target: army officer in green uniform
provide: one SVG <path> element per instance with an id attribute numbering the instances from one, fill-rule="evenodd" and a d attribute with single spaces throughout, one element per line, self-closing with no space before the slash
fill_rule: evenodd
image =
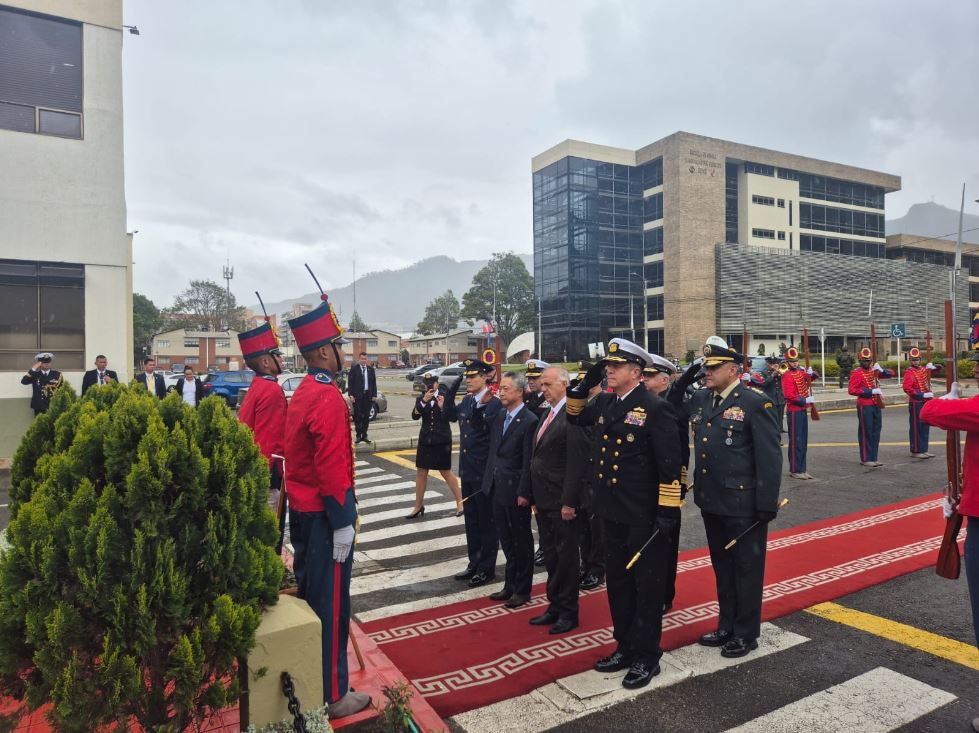
<path id="1" fill-rule="evenodd" d="M 763 584 L 768 523 L 776 517 L 782 469 L 777 410 L 770 397 L 754 387 L 742 385 L 739 378 L 742 355 L 717 343 L 713 337 L 703 350 L 707 387 L 695 393 L 688 405 L 694 440 L 695 470 L 691 477 L 694 488 L 694 498 L 703 515 L 713 569 L 715 573 L 719 608 L 718 628 L 700 638 L 701 645 L 720 648 L 724 657 L 742 657 L 756 648 L 760 630 Z M 730 549 L 724 547 L 755 523 L 759 523 Z"/>

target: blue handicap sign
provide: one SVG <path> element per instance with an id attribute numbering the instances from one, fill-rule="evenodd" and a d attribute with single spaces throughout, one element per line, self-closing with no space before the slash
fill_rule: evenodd
<path id="1" fill-rule="evenodd" d="M 906 324 L 902 322 L 903 323 L 895 323 L 890 325 L 890 334 L 891 338 L 905 338 L 906 334 Z"/>

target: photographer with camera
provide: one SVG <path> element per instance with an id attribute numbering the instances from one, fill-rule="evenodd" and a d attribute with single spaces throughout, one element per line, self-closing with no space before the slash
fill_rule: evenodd
<path id="1" fill-rule="evenodd" d="M 438 377 L 432 372 L 427 372 L 423 377 L 425 392 L 417 398 L 412 414 L 412 419 L 422 421 L 419 436 L 415 462 L 416 466 L 416 492 L 415 505 L 407 520 L 411 520 L 424 515 L 424 501 L 429 470 L 437 470 L 448 485 L 456 502 L 456 517 L 463 515 L 462 497 L 458 478 L 451 472 L 451 456 L 452 434 L 445 407 L 447 402 L 453 405 L 461 379 L 456 380 L 449 389 L 438 383 Z"/>

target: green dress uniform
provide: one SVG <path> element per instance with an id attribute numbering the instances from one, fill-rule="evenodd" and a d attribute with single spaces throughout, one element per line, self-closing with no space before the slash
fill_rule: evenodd
<path id="1" fill-rule="evenodd" d="M 695 501 L 703 515 L 712 564 L 715 572 L 719 607 L 718 629 L 713 647 L 731 640 L 739 639 L 744 647 L 753 648 L 760 633 L 762 598 L 768 523 L 777 513 L 782 464 L 776 408 L 772 400 L 758 389 L 738 383 L 723 398 L 712 390 L 701 389 L 691 398 L 688 407 L 693 432 L 695 467 L 691 477 Z M 757 521 L 761 522 L 727 551 L 724 546 Z M 704 351 L 726 351 L 715 346 Z"/>
<path id="2" fill-rule="evenodd" d="M 618 644 L 616 653 L 596 664 L 596 669 L 607 671 L 632 666 L 623 684 L 628 687 L 648 683 L 662 654 L 660 645 L 664 599 L 669 585 L 673 523 L 679 522 L 681 453 L 675 410 L 667 401 L 648 392 L 641 382 L 622 399 L 611 393 L 603 393 L 587 404 L 588 378 L 569 392 L 566 411 L 569 424 L 594 425 L 593 440 L 594 450 L 592 482 L 595 512 L 602 520 L 604 530 L 606 581 L 614 637 Z M 642 349 L 623 339 L 612 339 L 608 361 L 629 361 L 644 367 L 652 361 Z M 625 566 L 655 532 L 656 536 L 630 570 Z M 640 684 L 628 684 L 633 675 Z M 637 360 L 631 354 L 646 355 Z"/>

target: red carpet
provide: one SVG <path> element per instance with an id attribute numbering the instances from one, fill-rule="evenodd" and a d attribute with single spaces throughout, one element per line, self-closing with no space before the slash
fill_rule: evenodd
<path id="1" fill-rule="evenodd" d="M 604 587 L 581 596 L 580 628 L 568 635 L 552 638 L 545 628 L 528 626 L 527 620 L 547 607 L 542 584 L 537 585 L 531 603 L 512 611 L 484 598 L 372 621 L 362 627 L 441 716 L 446 717 L 522 694 L 566 676 L 588 670 L 597 658 L 613 649 L 610 622 Z M 763 616 L 767 621 L 933 565 L 944 527 L 937 494 L 772 533 L 769 538 Z M 693 642 L 700 635 L 715 628 L 717 612 L 714 578 L 706 548 L 681 553 L 674 608 L 664 619 L 663 649 L 673 649 Z"/>

